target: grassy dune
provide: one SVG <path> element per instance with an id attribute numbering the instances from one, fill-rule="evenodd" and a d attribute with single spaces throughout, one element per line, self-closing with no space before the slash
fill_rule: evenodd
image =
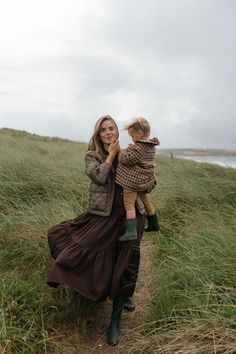
<path id="1" fill-rule="evenodd" d="M 140 328 L 140 333 L 134 346 L 144 348 L 140 353 L 190 353 L 236 353 L 236 185 L 236 170 L 230 169 L 178 159 L 173 162 L 165 157 L 159 155 L 159 190 L 153 193 L 153 199 L 158 207 L 161 221 L 162 230 L 159 236 L 153 235 L 155 244 L 153 252 L 153 260 L 156 267 L 155 293 L 150 314 L 150 323 Z"/>
<path id="2" fill-rule="evenodd" d="M 0 353 L 42 353 L 46 352 L 71 353 L 80 353 L 78 348 L 63 347 L 58 334 L 58 329 L 63 326 L 63 321 L 77 310 L 79 300 L 74 295 L 72 291 L 63 288 L 53 291 L 45 284 L 48 270 L 52 262 L 48 249 L 46 234 L 49 227 L 53 224 L 72 217 L 82 212 L 85 208 L 87 196 L 87 180 L 84 173 L 84 154 L 86 146 L 82 144 L 55 139 L 45 138 L 19 132 L 2 130 L 0 134 L 0 184 L 1 188 L 0 199 L 0 270 L 1 274 L 0 345 Z"/>
<path id="3" fill-rule="evenodd" d="M 155 293 L 148 323 L 135 330 L 135 339 L 130 345 L 130 353 L 185 353 L 236 353 L 236 171 L 180 159 L 173 162 L 167 157 L 158 155 L 159 188 L 152 192 L 152 198 L 158 208 L 162 230 L 160 234 L 147 235 L 153 242 L 153 261 L 156 268 L 154 283 Z M 84 175 L 84 153 L 87 145 L 55 138 L 51 139 L 16 131 L 0 130 L 0 263 L 1 280 L 0 327 L 0 353 L 80 353 L 80 345 L 61 340 L 61 334 L 75 318 L 77 312 L 81 310 L 81 301 L 78 295 L 66 288 L 50 289 L 46 284 L 47 273 L 52 263 L 48 248 L 46 235 L 48 227 L 53 224 L 80 214 L 86 207 L 88 179 Z"/>

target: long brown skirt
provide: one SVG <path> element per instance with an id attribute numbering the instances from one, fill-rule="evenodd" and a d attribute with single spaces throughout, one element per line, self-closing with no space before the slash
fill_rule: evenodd
<path id="1" fill-rule="evenodd" d="M 138 274 L 140 255 L 140 243 L 144 229 L 145 217 L 137 212 L 137 221 L 138 239 L 134 241 L 122 242 L 117 242 L 117 238 L 123 232 L 123 220 L 125 213 L 123 202 L 123 195 L 121 187 L 117 186 L 111 215 L 106 217 L 85 213 L 73 219 L 55 225 L 49 229 L 48 235 L 49 247 L 55 262 L 49 274 L 47 284 L 54 287 L 60 284 L 64 284 L 74 289 L 84 297 L 94 302 L 103 301 L 108 297 L 113 300 L 117 294 L 125 296 L 132 296 L 135 288 Z"/>

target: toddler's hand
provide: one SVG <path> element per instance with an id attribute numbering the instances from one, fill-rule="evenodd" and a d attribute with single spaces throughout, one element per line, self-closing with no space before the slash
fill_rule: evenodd
<path id="1" fill-rule="evenodd" d="M 126 149 L 123 149 L 119 151 L 119 157 L 123 157 L 125 155 L 126 151 Z"/>

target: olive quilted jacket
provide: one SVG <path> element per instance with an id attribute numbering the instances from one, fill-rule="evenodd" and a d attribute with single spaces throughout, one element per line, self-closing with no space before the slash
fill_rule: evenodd
<path id="1" fill-rule="evenodd" d="M 86 174 L 91 180 L 89 191 L 89 196 L 87 210 L 90 213 L 102 216 L 106 216 L 110 215 L 112 207 L 115 189 L 115 172 L 114 168 L 105 162 L 105 157 L 98 153 L 92 152 L 88 152 L 85 156 Z M 137 205 L 138 209 L 141 214 L 145 213 L 144 207 L 140 199 L 137 199 Z"/>

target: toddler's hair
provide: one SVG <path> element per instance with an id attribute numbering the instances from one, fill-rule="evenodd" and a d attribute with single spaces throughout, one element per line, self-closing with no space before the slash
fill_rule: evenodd
<path id="1" fill-rule="evenodd" d="M 146 119 L 142 117 L 137 117 L 139 118 L 134 118 L 130 123 L 126 125 L 124 129 L 127 130 L 131 129 L 137 132 L 141 130 L 145 135 L 149 135 L 150 133 L 150 127 L 149 123 Z"/>

